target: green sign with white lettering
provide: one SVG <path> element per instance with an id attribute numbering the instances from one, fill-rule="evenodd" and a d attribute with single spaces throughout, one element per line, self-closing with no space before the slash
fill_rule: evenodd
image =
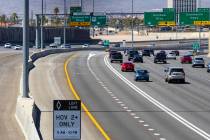
<path id="1" fill-rule="evenodd" d="M 180 25 L 203 25 L 205 22 L 207 25 L 209 20 L 210 22 L 210 16 L 208 12 L 192 12 L 188 13 L 186 12 L 182 12 L 184 13 L 180 13 L 179 20 Z"/>
<path id="2" fill-rule="evenodd" d="M 163 12 L 174 12 L 175 14 L 175 8 L 163 8 Z"/>
<path id="3" fill-rule="evenodd" d="M 198 8 L 198 12 L 205 12 L 210 13 L 210 8 Z"/>
<path id="4" fill-rule="evenodd" d="M 193 50 L 197 50 L 200 49 L 200 43 L 198 42 L 194 42 L 192 48 L 193 46 Z"/>
<path id="5" fill-rule="evenodd" d="M 174 12 L 145 12 L 144 15 L 144 25 L 151 26 L 175 26 L 176 24 L 175 20 L 175 16 Z"/>
<path id="6" fill-rule="evenodd" d="M 107 20 L 106 16 L 92 16 L 91 21 L 92 26 L 96 26 L 101 27 L 106 26 L 106 22 Z"/>
<path id="7" fill-rule="evenodd" d="M 82 8 L 80 7 L 70 7 L 70 14 L 73 15 L 73 13 L 77 13 L 82 12 Z"/>

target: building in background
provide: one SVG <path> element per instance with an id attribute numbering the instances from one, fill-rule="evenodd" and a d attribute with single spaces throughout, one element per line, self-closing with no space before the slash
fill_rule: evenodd
<path id="1" fill-rule="evenodd" d="M 196 11 L 196 9 L 200 7 L 201 3 L 201 0 L 168 0 L 167 3 L 168 8 L 174 8 L 176 12 L 177 16 L 176 17 L 177 20 L 176 21 L 178 22 L 179 13 L 184 12 L 192 12 Z"/>

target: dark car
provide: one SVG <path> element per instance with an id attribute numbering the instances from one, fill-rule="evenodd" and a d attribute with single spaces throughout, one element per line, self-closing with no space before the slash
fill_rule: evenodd
<path id="1" fill-rule="evenodd" d="M 139 62 L 143 63 L 143 59 L 142 55 L 135 55 L 133 58 L 133 63 L 138 62 Z"/>
<path id="2" fill-rule="evenodd" d="M 210 70 L 210 63 L 208 63 L 207 66 L 207 71 L 209 74 Z"/>
<path id="3" fill-rule="evenodd" d="M 149 81 L 149 72 L 146 70 L 137 69 L 136 71 L 135 69 L 135 73 L 134 80 L 137 81 L 142 80 Z"/>
<path id="4" fill-rule="evenodd" d="M 178 50 L 174 50 L 170 52 L 177 54 L 176 55 L 176 56 L 180 56 L 178 55 L 180 54 Z"/>
<path id="5" fill-rule="evenodd" d="M 117 53 L 117 51 L 110 50 L 109 53 L 109 58 L 111 58 L 111 55 L 115 53 Z"/>
<path id="6" fill-rule="evenodd" d="M 166 56 L 166 54 L 162 53 L 157 53 L 154 58 L 154 63 L 162 62 L 163 63 L 167 63 Z"/>
<path id="7" fill-rule="evenodd" d="M 121 53 L 119 52 L 115 52 L 117 53 L 112 53 L 110 57 L 110 61 L 111 63 L 115 62 L 119 62 L 122 63 L 123 61 L 123 57 Z"/>
<path id="8" fill-rule="evenodd" d="M 139 55 L 139 52 L 135 50 L 129 50 L 128 53 L 128 61 L 132 60 L 135 55 Z"/>
<path id="9" fill-rule="evenodd" d="M 142 55 L 145 56 L 149 56 L 150 58 L 150 51 L 151 53 L 150 49 L 145 49 L 142 51 Z"/>

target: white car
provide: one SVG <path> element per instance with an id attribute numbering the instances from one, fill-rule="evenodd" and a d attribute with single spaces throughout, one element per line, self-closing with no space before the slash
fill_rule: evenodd
<path id="1" fill-rule="evenodd" d="M 12 46 L 12 44 L 8 43 L 7 42 L 4 46 L 4 48 L 11 48 Z"/>
<path id="2" fill-rule="evenodd" d="M 64 44 L 66 45 L 62 44 L 61 47 L 62 48 L 71 48 L 71 45 L 69 44 Z"/>
<path id="3" fill-rule="evenodd" d="M 176 60 L 176 54 L 172 52 L 171 52 L 167 54 L 166 58 L 168 59 L 172 59 Z"/>
<path id="4" fill-rule="evenodd" d="M 15 45 L 14 48 L 14 50 L 22 50 L 22 46 L 20 45 Z"/>
<path id="5" fill-rule="evenodd" d="M 173 81 L 178 81 L 184 83 L 185 83 L 185 73 L 183 68 L 181 67 L 167 67 L 169 68 L 165 69 L 165 74 L 166 72 L 165 77 L 165 82 L 168 82 L 169 83 Z"/>
<path id="6" fill-rule="evenodd" d="M 58 46 L 58 44 L 56 43 L 52 43 L 48 46 L 51 48 L 57 48 Z"/>
<path id="7" fill-rule="evenodd" d="M 83 46 L 82 44 L 82 48 L 88 48 L 90 46 L 88 44 L 84 44 Z"/>

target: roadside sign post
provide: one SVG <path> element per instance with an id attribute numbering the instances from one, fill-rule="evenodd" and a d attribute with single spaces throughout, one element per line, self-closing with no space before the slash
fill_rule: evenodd
<path id="1" fill-rule="evenodd" d="M 81 140 L 81 101 L 77 100 L 54 100 L 53 103 L 53 139 L 56 140 Z"/>
<path id="2" fill-rule="evenodd" d="M 209 37 L 208 42 L 208 49 L 209 53 L 208 51 L 208 57 L 210 57 L 210 30 L 209 32 L 209 36 L 208 39 Z"/>

